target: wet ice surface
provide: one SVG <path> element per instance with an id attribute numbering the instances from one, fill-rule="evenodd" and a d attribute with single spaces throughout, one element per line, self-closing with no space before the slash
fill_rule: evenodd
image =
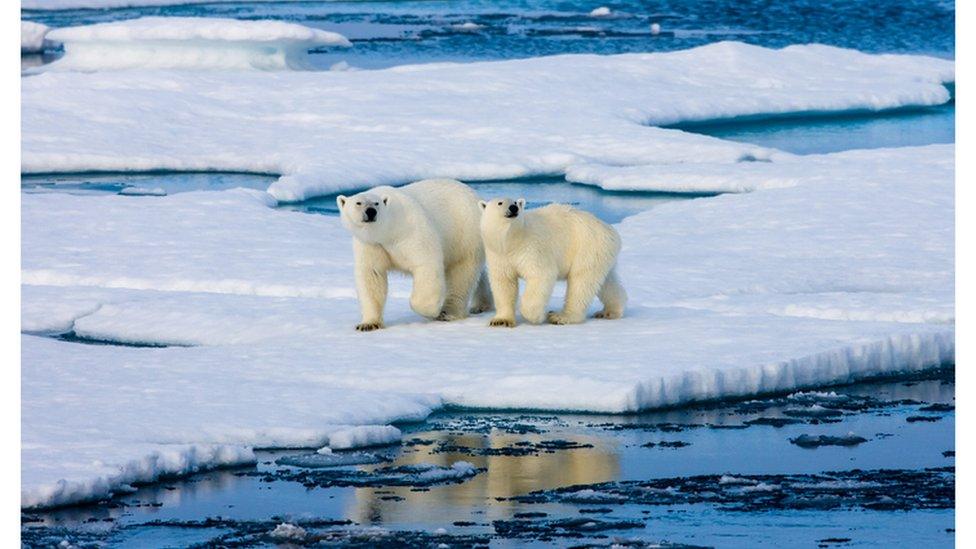
<path id="1" fill-rule="evenodd" d="M 75 194 L 122 194 L 141 199 L 196 190 L 223 190 L 240 187 L 264 190 L 278 177 L 273 175 L 234 173 L 192 173 L 161 172 L 136 174 L 57 174 L 23 175 L 21 183 L 22 193 L 61 192 Z M 591 212 L 610 223 L 616 223 L 627 217 L 671 201 L 693 199 L 701 195 L 646 192 L 621 192 L 605 191 L 596 187 L 567 183 L 563 177 L 549 177 L 502 181 L 469 182 L 478 194 L 485 199 L 497 196 L 525 197 L 531 207 L 539 207 L 553 202 L 570 204 Z M 279 206 L 281 210 L 337 216 L 336 194 Z"/>
<path id="2" fill-rule="evenodd" d="M 455 2 L 422 1 L 406 2 L 330 2 L 273 3 L 251 2 L 116 9 L 110 10 L 24 11 L 22 17 L 55 27 L 103 22 L 147 16 L 202 16 L 247 19 L 279 19 L 341 33 L 351 39 L 356 47 L 344 52 L 324 51 L 312 56 L 312 63 L 323 69 L 340 62 L 362 68 L 375 68 L 407 63 L 518 58 L 566 53 L 623 53 L 685 49 L 720 40 L 736 40 L 771 47 L 816 42 L 874 52 L 914 52 L 949 57 L 954 56 L 954 5 L 936 0 L 912 0 L 880 5 L 866 0 L 795 1 L 771 4 L 762 0 L 703 2 L 695 0 L 674 0 L 652 4 L 633 1 L 608 3 L 610 16 L 594 17 L 589 12 L 602 4 L 595 2 L 544 0 L 508 0 L 497 2 L 466 0 Z M 657 22 L 661 31 L 655 35 L 650 27 Z"/>
<path id="3" fill-rule="evenodd" d="M 334 453 L 365 464 L 325 467 L 315 450 L 261 451 L 257 467 L 196 475 L 185 480 L 147 486 L 106 503 L 21 515 L 27 543 L 108 543 L 121 546 L 179 546 L 206 542 L 260 546 L 282 541 L 281 535 L 300 545 L 326 542 L 349 546 L 399 544 L 467 546 L 476 545 L 573 544 L 608 545 L 614 541 L 732 547 L 781 544 L 950 546 L 954 540 L 954 382 L 950 371 L 920 379 L 861 384 L 757 400 L 720 403 L 628 416 L 445 411 L 419 424 L 404 425 L 401 445 Z M 803 437 L 853 437 L 866 439 L 857 445 L 802 447 L 790 441 Z M 911 421 L 921 416 L 939 421 Z"/>
<path id="4" fill-rule="evenodd" d="M 954 101 L 941 106 L 866 115 L 850 114 L 823 116 L 797 116 L 781 119 L 749 120 L 733 120 L 694 124 L 680 124 L 671 127 L 723 139 L 748 143 L 778 149 L 797 154 L 818 154 L 848 150 L 907 146 L 938 143 L 953 143 L 955 139 L 955 108 Z M 949 88 L 954 92 L 954 86 Z"/>

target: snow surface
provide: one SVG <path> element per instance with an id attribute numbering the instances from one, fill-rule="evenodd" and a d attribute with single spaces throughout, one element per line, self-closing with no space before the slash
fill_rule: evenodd
<path id="1" fill-rule="evenodd" d="M 44 50 L 45 42 L 45 36 L 50 29 L 45 25 L 38 23 L 27 21 L 21 21 L 21 53 L 39 53 Z"/>
<path id="2" fill-rule="evenodd" d="M 820 45 L 793 46 L 778 50 L 732 42 L 722 42 L 684 51 L 606 56 L 570 55 L 497 62 L 404 66 L 375 71 L 177 73 L 169 71 L 133 71 L 90 74 L 50 72 L 22 79 L 22 169 L 26 172 L 169 170 L 226 170 L 284 174 L 268 191 L 278 200 L 295 201 L 323 194 L 434 177 L 480 180 L 563 173 L 577 165 L 623 166 L 698 162 L 726 165 L 749 159 L 767 160 L 782 155 L 768 149 L 679 131 L 647 126 L 708 119 L 859 110 L 868 111 L 943 103 L 951 97 L 943 84 L 954 79 L 954 62 L 922 56 L 874 55 Z"/>
<path id="3" fill-rule="evenodd" d="M 408 310 L 409 279 L 392 279 L 386 329 L 365 335 L 352 330 L 358 319 L 349 237 L 335 218 L 277 210 L 268 194 L 250 190 L 182 193 L 163 197 L 80 196 L 55 193 L 22 195 L 24 330 L 40 332 L 74 331 L 79 337 L 130 343 L 193 345 L 189 347 L 139 348 L 86 345 L 27 335 L 22 338 L 22 506 L 33 507 L 95 499 L 139 479 L 249 461 L 251 447 L 321 447 L 346 433 L 376 433 L 392 422 L 421 419 L 443 403 L 479 407 L 624 412 L 707 399 L 814 387 L 877 375 L 931 368 L 954 362 L 953 293 L 953 145 L 802 156 L 777 155 L 772 164 L 796 177 L 793 186 L 673 203 L 628 218 L 617 226 L 624 241 L 619 270 L 632 302 L 624 319 L 571 326 L 520 326 L 513 330 L 487 329 L 487 315 L 451 323 L 427 323 Z M 748 176 L 754 163 L 730 164 Z M 518 356 L 496 352 L 501 347 L 520 349 Z"/>
<path id="4" fill-rule="evenodd" d="M 269 70 L 308 69 L 307 50 L 327 46 L 352 46 L 343 35 L 286 22 L 269 20 L 247 21 L 232 19 L 192 17 L 145 17 L 137 19 L 50 30 L 48 38 L 64 43 L 65 56 L 53 63 L 39 67 L 35 71 L 104 71 L 154 68 L 159 69 L 228 70 L 254 69 Z"/>

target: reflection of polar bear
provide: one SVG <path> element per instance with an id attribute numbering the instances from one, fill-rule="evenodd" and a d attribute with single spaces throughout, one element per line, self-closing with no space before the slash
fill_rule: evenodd
<path id="1" fill-rule="evenodd" d="M 554 204 L 531 211 L 524 211 L 525 200 L 496 199 L 479 203 L 484 210 L 481 221 L 481 231 L 486 250 L 491 288 L 495 301 L 496 315 L 490 326 L 514 326 L 519 277 L 527 280 L 521 306 L 522 317 L 530 323 L 540 323 L 547 318 L 545 311 L 556 281 L 567 280 L 567 288 L 563 311 L 548 313 L 548 321 L 555 324 L 581 323 L 594 296 L 598 296 L 604 307 L 594 317 L 612 319 L 621 318 L 626 301 L 626 294 L 613 269 L 621 246 L 620 237 L 614 229 L 591 214 L 564 205 Z"/>
<path id="2" fill-rule="evenodd" d="M 356 284 L 363 320 L 356 328 L 361 331 L 369 331 L 383 327 L 383 312 L 387 291 L 387 273 L 391 270 L 409 273 L 413 278 L 413 289 L 410 301 L 411 308 L 420 315 L 441 320 L 454 320 L 467 316 L 467 306 L 477 283 L 478 289 L 472 313 L 490 310 L 490 295 L 484 275 L 484 253 L 478 226 L 480 213 L 476 192 L 456 180 L 425 180 L 397 188 L 383 186 L 349 197 L 339 196 L 337 200 L 343 224 L 353 235 Z"/>

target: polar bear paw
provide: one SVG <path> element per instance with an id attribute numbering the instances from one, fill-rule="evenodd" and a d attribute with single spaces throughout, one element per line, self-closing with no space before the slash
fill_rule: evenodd
<path id="1" fill-rule="evenodd" d="M 490 321 L 489 326 L 492 327 L 505 327 L 514 328 L 516 325 L 514 319 L 503 318 L 495 317 Z"/>
<path id="2" fill-rule="evenodd" d="M 452 321 L 459 320 L 464 318 L 464 316 L 447 312 L 449 311 L 443 311 L 434 319 L 437 321 Z"/>
<path id="3" fill-rule="evenodd" d="M 622 318 L 622 313 L 615 311 L 602 310 L 594 314 L 592 318 L 597 319 L 617 319 Z"/>
<path id="4" fill-rule="evenodd" d="M 377 330 L 383 328 L 383 324 L 379 322 L 365 322 L 357 325 L 355 330 L 362 332 L 367 332 Z"/>
<path id="5" fill-rule="evenodd" d="M 471 307 L 469 311 L 470 315 L 477 315 L 482 313 L 487 312 L 492 310 L 492 306 L 485 304 L 478 304 Z"/>
<path id="6" fill-rule="evenodd" d="M 563 313 L 559 312 L 550 311 L 547 315 L 547 321 L 551 324 L 558 325 L 575 324 L 580 322 L 580 320 L 571 317 Z"/>

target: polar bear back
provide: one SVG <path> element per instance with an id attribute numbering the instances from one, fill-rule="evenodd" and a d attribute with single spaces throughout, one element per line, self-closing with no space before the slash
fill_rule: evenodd
<path id="1" fill-rule="evenodd" d="M 538 264 L 555 265 L 559 278 L 564 278 L 572 272 L 598 264 L 614 263 L 621 247 L 621 240 L 615 229 L 592 214 L 564 204 L 553 204 L 525 212 L 525 225 L 515 242 L 509 242 L 509 250 L 518 257 L 510 257 L 516 263 L 534 266 Z"/>
<path id="2" fill-rule="evenodd" d="M 456 180 L 448 179 L 427 179 L 396 188 L 389 188 L 388 192 L 392 191 L 416 203 L 422 211 L 422 219 L 411 220 L 416 223 L 429 223 L 440 240 L 444 258 L 445 265 L 451 265 L 469 258 L 473 255 L 483 255 L 479 224 L 481 212 L 478 203 L 479 199 L 476 193 L 468 186 Z"/>

